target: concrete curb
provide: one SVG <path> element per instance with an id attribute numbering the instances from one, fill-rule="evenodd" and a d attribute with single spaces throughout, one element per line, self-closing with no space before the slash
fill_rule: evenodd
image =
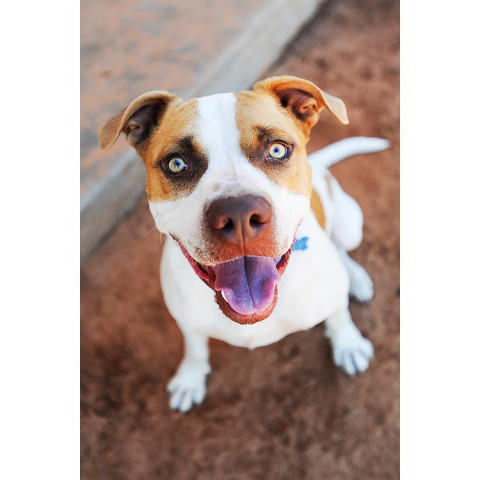
<path id="1" fill-rule="evenodd" d="M 223 92 L 234 91 L 250 87 L 271 64 L 275 61 L 286 46 L 295 36 L 306 22 L 312 18 L 318 9 L 326 0 L 274 0 L 255 17 L 255 21 L 244 31 L 206 71 L 191 88 L 176 93 L 186 98 Z M 134 207 L 142 193 L 145 180 L 144 167 L 133 150 L 121 155 L 115 165 L 103 179 L 81 198 L 81 262 L 85 261 L 128 211 Z"/>

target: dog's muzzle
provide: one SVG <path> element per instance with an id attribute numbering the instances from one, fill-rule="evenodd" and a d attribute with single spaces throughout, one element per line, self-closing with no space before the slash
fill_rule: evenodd
<path id="1" fill-rule="evenodd" d="M 268 317 L 272 312 L 276 304 L 278 290 L 277 286 L 289 260 L 291 249 L 275 257 L 275 241 L 272 223 L 273 214 L 271 205 L 265 198 L 253 195 L 245 195 L 238 197 L 225 197 L 213 201 L 205 211 L 205 227 L 210 237 L 211 249 L 217 253 L 218 262 L 213 265 L 203 265 L 193 259 L 183 246 L 182 250 L 197 274 L 206 284 L 216 292 L 215 298 L 220 308 L 225 315 L 238 323 L 245 324 L 255 323 Z"/>

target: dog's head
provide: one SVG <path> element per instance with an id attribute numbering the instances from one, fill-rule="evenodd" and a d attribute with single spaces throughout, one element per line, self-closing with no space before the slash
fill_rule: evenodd
<path id="1" fill-rule="evenodd" d="M 195 272 L 215 293 L 216 301 L 225 315 L 239 324 L 254 323 L 268 317 L 274 309 L 277 298 L 277 284 L 287 266 L 297 228 L 308 211 L 312 189 L 311 168 L 307 161 L 306 146 L 311 129 L 317 122 L 321 110 L 325 108 L 344 124 L 348 123 L 345 107 L 341 100 L 326 93 L 309 81 L 289 76 L 268 78 L 256 84 L 251 91 L 214 95 L 185 101 L 168 92 L 154 91 L 140 96 L 100 128 L 100 148 L 107 151 L 122 132 L 143 160 L 146 168 L 146 187 L 150 208 L 158 229 L 176 241 Z"/>

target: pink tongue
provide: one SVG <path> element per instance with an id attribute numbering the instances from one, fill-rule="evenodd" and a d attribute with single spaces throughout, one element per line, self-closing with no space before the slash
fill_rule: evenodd
<path id="1" fill-rule="evenodd" d="M 245 315 L 250 315 L 264 310 L 272 303 L 274 296 L 275 288 L 280 279 L 274 258 L 264 257 L 246 256 L 216 265 L 213 269 L 215 273 L 215 290 L 219 291 L 223 290 L 226 299 L 231 308 L 238 313 Z"/>

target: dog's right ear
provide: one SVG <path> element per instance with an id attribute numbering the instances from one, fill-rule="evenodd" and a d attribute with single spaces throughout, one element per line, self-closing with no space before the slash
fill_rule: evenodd
<path id="1" fill-rule="evenodd" d="M 170 102 L 177 98 L 175 95 L 165 91 L 152 91 L 139 96 L 115 116 L 101 125 L 99 131 L 99 142 L 101 151 L 108 151 L 115 142 L 120 134 L 124 132 L 129 143 L 136 148 L 151 134 L 152 128 L 158 124 Z"/>
<path id="2" fill-rule="evenodd" d="M 261 91 L 266 92 L 272 95 L 278 100 L 282 107 L 292 114 L 301 127 L 308 138 L 311 129 L 318 121 L 320 112 L 325 108 L 339 121 L 345 125 L 349 124 L 346 108 L 342 100 L 323 91 L 313 83 L 304 79 L 292 76 L 277 76 L 265 79 L 258 82 L 253 86 L 253 91 Z"/>

